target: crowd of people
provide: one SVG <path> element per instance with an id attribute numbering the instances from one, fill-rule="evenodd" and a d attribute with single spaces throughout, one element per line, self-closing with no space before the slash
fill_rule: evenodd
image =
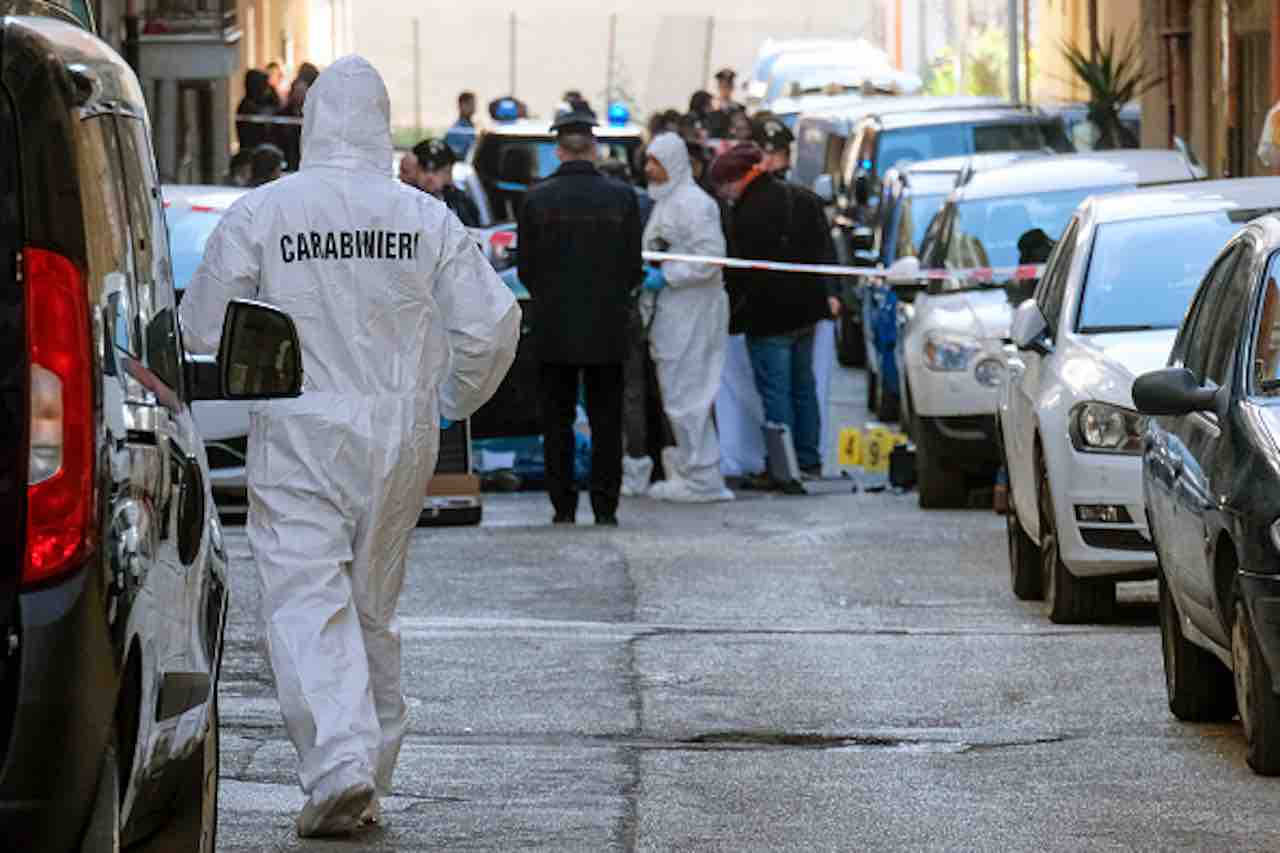
<path id="1" fill-rule="evenodd" d="M 701 90 L 691 97 L 688 112 L 661 111 L 649 119 L 646 142 L 630 164 L 611 159 L 596 165 L 595 115 L 584 102 L 566 107 L 554 125 L 561 168 L 530 190 L 519 213 L 519 276 L 540 306 L 535 345 L 539 356 L 547 481 L 556 523 L 572 523 L 577 513 L 571 451 L 574 410 L 581 375 L 593 443 L 591 498 L 597 524 L 615 524 L 619 495 L 643 495 L 674 502 L 709 502 L 733 499 L 723 476 L 715 410 L 731 335 L 742 335 L 765 422 L 791 441 L 801 480 L 761 471 L 743 481 L 748 486 L 800 491 L 802 478 L 821 477 L 821 414 L 814 372 L 815 328 L 841 310 L 834 283 L 820 277 L 734 269 L 674 258 L 644 263 L 641 252 L 833 264 L 836 258 L 822 201 L 811 192 L 786 181 L 793 137 L 784 123 L 766 112 L 751 116 L 732 99 L 734 76 L 727 68 L 718 74 L 719 98 Z M 660 404 L 659 436 L 653 435 L 652 396 Z M 628 193 L 608 188 L 620 182 L 631 184 Z"/>
<path id="2" fill-rule="evenodd" d="M 245 74 L 244 83 L 245 93 L 236 109 L 236 129 L 238 149 L 232 158 L 227 183 L 237 186 L 256 187 L 275 179 L 285 171 L 297 171 L 301 157 L 301 126 L 302 110 L 308 89 L 314 85 L 320 70 L 310 62 L 302 62 L 292 83 L 287 83 L 281 63 L 272 61 L 263 69 L 249 69 Z"/>

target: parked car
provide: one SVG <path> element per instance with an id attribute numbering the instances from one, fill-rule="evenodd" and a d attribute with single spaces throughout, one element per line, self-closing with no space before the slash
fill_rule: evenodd
<path id="1" fill-rule="evenodd" d="M 839 100 L 839 104 L 806 114 L 798 120 L 791 179 L 807 188 L 811 187 L 827 202 L 839 264 L 849 265 L 856 262 L 847 231 L 859 226 L 840 214 L 836 205 L 835 178 L 840 172 L 848 137 L 861 119 L 870 114 L 887 115 L 895 112 L 952 111 L 997 106 L 1002 103 L 999 99 L 984 97 L 851 97 Z M 842 298 L 846 306 L 836 327 L 836 343 L 843 365 L 862 366 L 864 362 L 865 336 L 863 331 L 862 288 L 855 279 L 842 279 Z"/>
<path id="2" fill-rule="evenodd" d="M 244 401 L 208 400 L 194 403 L 192 409 L 206 448 L 213 492 L 223 515 L 230 521 L 239 521 L 247 510 L 247 483 L 246 466 L 250 405 Z M 165 185 L 163 189 L 165 213 L 170 235 L 174 283 L 179 303 L 204 254 L 205 244 L 226 210 L 248 190 L 231 187 L 191 185 Z M 472 475 L 470 424 L 464 420 L 442 431 L 436 475 L 429 484 L 420 523 L 426 527 L 479 524 L 483 511 L 478 479 Z M 511 226 L 501 226 L 469 230 L 494 261 L 513 242 Z M 509 239 L 498 239 L 498 234 L 507 234 Z"/>
<path id="3" fill-rule="evenodd" d="M 1029 108 L 1008 105 L 968 110 L 938 110 L 868 114 L 860 121 L 844 151 L 841 171 L 836 177 L 837 213 L 851 240 L 854 229 L 874 223 L 882 176 L 889 170 L 916 162 L 954 156 L 1006 151 L 1032 151 L 1066 153 L 1073 151 L 1060 119 Z"/>
<path id="4" fill-rule="evenodd" d="M 952 193 L 938 217 L 936 239 L 926 239 L 919 265 L 926 270 L 955 271 L 938 278 L 929 278 L 913 305 L 912 317 L 899 333 L 897 354 L 904 415 L 915 443 L 920 505 L 924 507 L 956 506 L 966 500 L 968 476 L 991 481 L 999 466 L 995 421 L 1013 306 L 1030 294 L 1043 264 L 1080 203 L 1090 195 L 1193 180 L 1194 172 L 1188 161 L 1177 151 L 1129 150 L 1049 157 L 978 173 Z"/>
<path id="5" fill-rule="evenodd" d="M 1044 598 L 1046 615 L 1054 622 L 1083 622 L 1105 618 L 1114 604 L 1115 581 L 1154 577 L 1155 561 L 1143 507 L 1140 467 L 1143 420 L 1134 409 L 1130 392 L 1135 376 L 1166 364 L 1178 326 L 1210 261 L 1243 224 L 1280 205 L 1280 177 L 1205 182 L 1094 197 L 1081 204 L 1054 252 L 1034 297 L 1015 311 L 1011 335 L 1018 354 L 1008 359 L 1008 376 L 999 398 L 998 431 L 1009 482 L 1008 545 L 1013 592 L 1021 599 Z"/>
<path id="6" fill-rule="evenodd" d="M 1098 140 L 1098 131 L 1088 117 L 1088 104 L 1080 101 L 1040 105 L 1047 114 L 1061 116 L 1068 135 L 1079 152 L 1093 151 Z M 1120 122 L 1133 136 L 1134 144 L 1128 147 L 1139 148 L 1141 143 L 1141 105 L 1132 101 L 1121 108 L 1119 114 Z"/>
<path id="7" fill-rule="evenodd" d="M 300 348 L 290 319 L 275 309 L 233 302 L 220 363 L 184 358 L 159 187 L 142 89 L 130 66 L 69 14 L 42 4 L 43 16 L 3 17 L 0 113 L 0 329 L 0 546 L 5 556 L 0 578 L 0 845 L 12 851 L 113 851 L 137 842 L 154 851 L 215 850 L 219 764 L 217 686 L 228 600 L 227 556 L 209 485 L 209 470 L 190 405 L 229 392 L 241 397 L 297 396 L 301 385 Z M 267 346 L 247 346 L 246 333 Z"/>
<path id="8" fill-rule="evenodd" d="M 897 278 L 894 264 L 901 258 L 918 258 L 927 229 L 958 182 L 967 181 L 978 172 L 1045 155 L 1041 152 L 1001 152 L 924 161 L 901 169 L 891 169 L 883 179 L 875 224 L 856 235 L 857 264 L 884 269 L 885 275 L 864 279 L 862 305 L 866 348 L 865 359 L 868 375 L 867 406 L 883 421 L 895 421 L 899 419 L 900 385 L 895 356 L 900 316 L 922 288 L 917 278 Z M 847 286 L 843 297 L 848 306 L 850 297 Z M 841 363 L 851 363 L 846 354 L 841 354 Z"/>
<path id="9" fill-rule="evenodd" d="M 821 54 L 842 53 L 846 55 L 863 57 L 865 62 L 881 67 L 890 67 L 888 56 L 882 49 L 863 39 L 810 38 L 766 39 L 759 49 L 749 78 L 743 82 L 748 108 L 755 108 L 766 96 L 775 67 L 786 58 L 792 59 L 809 54 Z"/>
<path id="10" fill-rule="evenodd" d="M 483 221 L 498 223 L 516 221 L 524 195 L 533 184 L 553 173 L 560 165 L 555 153 L 556 141 L 549 122 L 523 119 L 499 124 L 481 132 L 469 154 L 467 164 L 455 170 L 455 183 L 464 186 L 474 179 L 478 181 L 483 191 L 489 218 Z M 618 124 L 605 123 L 595 129 L 600 160 L 615 159 L 632 166 L 637 149 L 643 144 L 643 128 L 630 122 Z"/>
<path id="11" fill-rule="evenodd" d="M 1159 609 L 1167 698 L 1172 713 L 1182 721 L 1226 720 L 1239 713 L 1246 742 L 1248 763 L 1258 774 L 1280 774 L 1280 632 L 1276 631 L 1280 590 L 1280 424 L 1277 394 L 1280 390 L 1280 325 L 1280 218 L 1270 214 L 1248 225 L 1218 255 L 1204 278 L 1181 325 L 1165 369 L 1142 375 L 1133 385 L 1134 403 L 1149 420 L 1142 441 L 1142 481 L 1147 519 L 1159 564 Z"/>

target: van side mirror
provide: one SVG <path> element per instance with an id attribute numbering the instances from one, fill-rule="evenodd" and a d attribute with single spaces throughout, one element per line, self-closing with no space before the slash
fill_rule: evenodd
<path id="1" fill-rule="evenodd" d="M 835 197 L 834 178 L 829 174 L 823 174 L 814 179 L 813 190 L 827 205 L 834 203 Z"/>
<path id="2" fill-rule="evenodd" d="M 1035 300 L 1027 299 L 1015 310 L 1011 325 L 1011 337 L 1018 350 L 1034 352 L 1044 355 L 1051 353 L 1053 349 L 1049 334 L 1049 324 Z"/>
<path id="3" fill-rule="evenodd" d="M 248 300 L 233 300 L 228 306 L 217 360 L 199 356 L 189 357 L 186 361 L 189 395 L 192 400 L 253 400 L 300 397 L 303 376 L 300 344 L 295 326 L 289 315 L 272 306 Z"/>
<path id="4" fill-rule="evenodd" d="M 1218 388 L 1201 386 L 1192 371 L 1186 368 L 1167 368 L 1144 374 L 1135 380 L 1132 391 L 1135 407 L 1144 415 L 1183 415 L 1199 411 L 1215 410 Z"/>

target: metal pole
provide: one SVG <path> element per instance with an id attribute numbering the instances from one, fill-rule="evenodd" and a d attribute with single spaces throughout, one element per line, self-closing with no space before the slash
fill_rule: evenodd
<path id="1" fill-rule="evenodd" d="M 715 16 L 708 16 L 707 20 L 706 39 L 704 49 L 704 57 L 702 78 L 697 88 L 702 89 L 710 78 L 711 60 L 714 34 Z"/>
<path id="2" fill-rule="evenodd" d="M 1032 103 L 1031 56 L 1031 23 L 1030 0 L 1023 0 L 1023 47 L 1026 102 Z"/>
<path id="3" fill-rule="evenodd" d="M 1019 41 L 1018 26 L 1018 0 L 1008 0 L 1008 54 L 1009 76 L 1009 91 L 1010 99 L 1015 102 L 1019 101 L 1021 89 L 1019 82 L 1019 52 L 1018 45 Z"/>
<path id="4" fill-rule="evenodd" d="M 421 74 L 420 65 L 421 60 L 420 41 L 420 18 L 416 16 L 412 19 L 413 25 L 413 81 L 415 116 L 415 137 L 421 136 L 423 127 L 422 114 Z"/>
<path id="5" fill-rule="evenodd" d="M 617 13 L 610 14 L 609 31 L 608 57 L 607 61 L 605 106 L 607 110 L 614 99 L 614 79 L 617 27 Z"/>
<path id="6" fill-rule="evenodd" d="M 517 15 L 514 10 L 510 14 L 509 50 L 509 90 L 511 97 L 516 97 L 517 71 Z"/>

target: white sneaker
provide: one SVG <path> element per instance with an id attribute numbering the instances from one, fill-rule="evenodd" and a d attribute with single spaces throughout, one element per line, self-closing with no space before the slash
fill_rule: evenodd
<path id="1" fill-rule="evenodd" d="M 313 793 L 304 806 L 296 821 L 298 835 L 303 838 L 345 836 L 353 834 L 360 828 L 362 817 L 374 799 L 375 791 L 373 784 L 367 780 L 350 783 L 332 795 L 316 797 L 319 791 Z"/>
<path id="2" fill-rule="evenodd" d="M 673 480 L 669 479 L 655 483 L 650 487 L 649 496 L 657 500 L 680 503 L 707 503 L 733 501 L 736 496 L 728 489 L 723 487 L 713 490 L 698 490 L 691 487 L 687 482 L 677 479 Z"/>
<path id="3" fill-rule="evenodd" d="M 621 489 L 621 496 L 634 497 L 645 495 L 650 487 L 653 465 L 652 459 L 648 457 L 639 457 L 623 456 L 623 483 Z"/>

